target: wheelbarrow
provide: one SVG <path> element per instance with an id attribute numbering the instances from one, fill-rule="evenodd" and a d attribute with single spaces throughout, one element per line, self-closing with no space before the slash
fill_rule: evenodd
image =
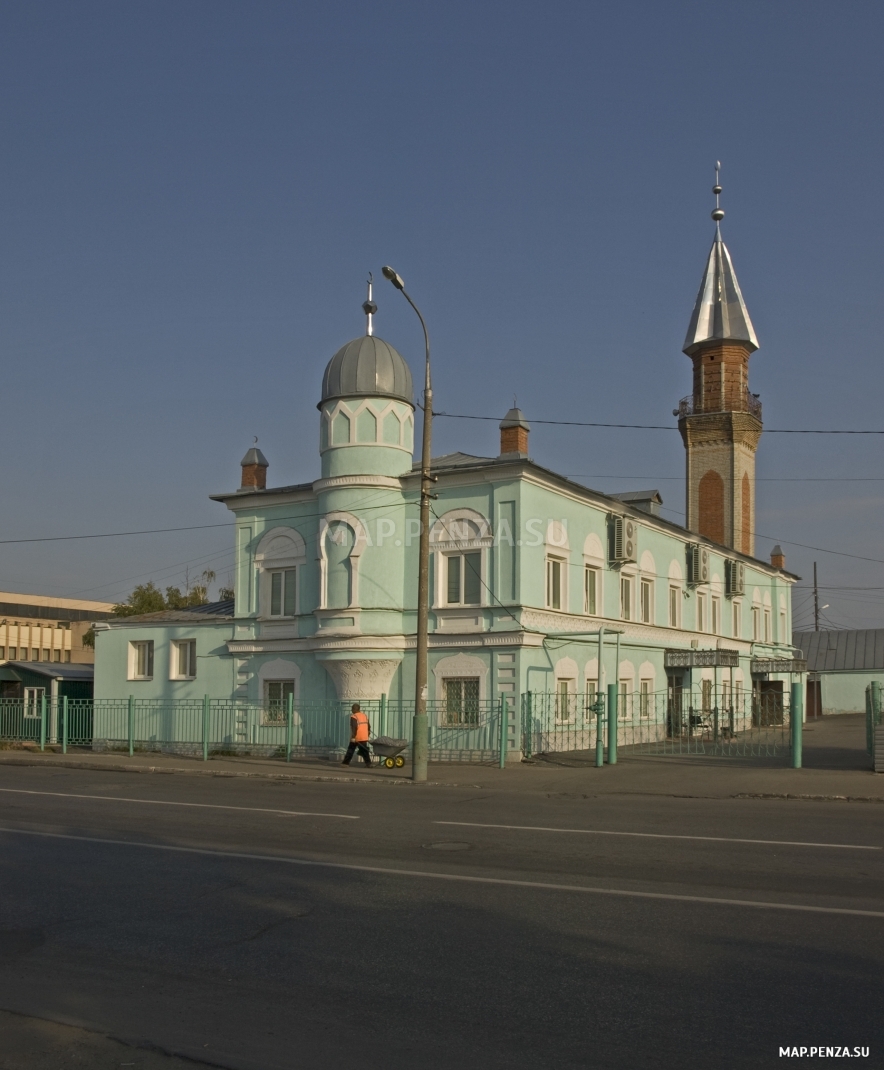
<path id="1" fill-rule="evenodd" d="M 403 767 L 405 763 L 405 759 L 401 752 L 407 748 L 409 740 L 397 739 L 383 736 L 375 738 L 370 742 L 374 754 L 386 768 Z"/>

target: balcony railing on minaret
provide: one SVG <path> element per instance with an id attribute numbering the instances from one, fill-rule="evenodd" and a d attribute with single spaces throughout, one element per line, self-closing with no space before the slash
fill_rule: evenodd
<path id="1" fill-rule="evenodd" d="M 746 389 L 740 400 L 729 400 L 726 410 L 719 407 L 704 407 L 702 401 L 696 404 L 694 395 L 689 395 L 680 400 L 677 409 L 672 413 L 680 419 L 693 415 L 701 415 L 724 412 L 746 412 L 761 421 L 762 417 L 762 404 L 759 397 Z"/>

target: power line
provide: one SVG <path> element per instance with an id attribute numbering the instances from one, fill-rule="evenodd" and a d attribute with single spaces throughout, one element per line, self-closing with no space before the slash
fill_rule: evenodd
<path id="1" fill-rule="evenodd" d="M 592 422 L 536 419 L 532 418 L 531 423 L 547 425 L 593 427 L 606 428 L 659 430 L 676 431 L 679 429 L 670 425 L 644 425 Z M 764 428 L 764 433 L 839 435 L 884 435 L 884 430 L 826 430 L 804 429 L 786 429 Z M 489 421 L 500 421 L 498 416 L 480 416 L 442 412 L 433 412 L 433 417 L 441 417 L 461 419 Z"/>

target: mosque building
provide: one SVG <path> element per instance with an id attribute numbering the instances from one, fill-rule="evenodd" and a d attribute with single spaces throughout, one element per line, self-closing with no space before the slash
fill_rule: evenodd
<path id="1" fill-rule="evenodd" d="M 432 459 L 436 499 L 432 502 L 428 694 L 432 717 L 505 696 L 514 711 L 527 693 L 590 696 L 614 682 L 623 696 L 672 694 L 683 689 L 711 693 L 785 692 L 801 665 L 792 646 L 791 575 L 778 546 L 768 562 L 755 558 L 755 456 L 762 430 L 761 403 L 749 386 L 749 359 L 759 345 L 720 228 L 721 211 L 716 205 L 715 235 L 683 347 L 693 364 L 693 391 L 675 409 L 686 452 L 686 527 L 660 516 L 661 496 L 654 490 L 617 495 L 599 493 L 547 468 L 531 457 L 529 422 L 517 407 L 502 419 L 496 456 L 450 454 Z M 97 627 L 95 699 L 222 701 L 255 710 L 278 708 L 293 694 L 295 707 L 359 700 L 414 701 L 420 466 L 414 462 L 415 402 L 411 370 L 400 352 L 373 333 L 372 306 L 367 303 L 367 332 L 336 351 L 324 370 L 319 401 L 319 477 L 309 484 L 268 486 L 269 461 L 257 447 L 247 450 L 238 489 L 212 496 L 235 517 L 235 601 L 109 621 Z M 261 741 L 261 717 L 249 727 L 244 714 L 232 743 Z M 520 738 L 514 719 L 508 744 L 514 758 L 520 754 Z M 622 715 L 641 717 L 642 698 Z"/>

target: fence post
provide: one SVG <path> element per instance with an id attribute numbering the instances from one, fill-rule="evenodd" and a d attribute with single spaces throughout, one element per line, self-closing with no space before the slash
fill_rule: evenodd
<path id="1" fill-rule="evenodd" d="M 67 753 L 69 735 L 68 714 L 68 696 L 64 695 L 62 699 L 62 750 L 63 754 Z"/>
<path id="2" fill-rule="evenodd" d="M 128 746 L 129 756 L 132 757 L 134 753 L 134 695 L 128 696 Z"/>
<path id="3" fill-rule="evenodd" d="M 292 745 L 293 725 L 293 712 L 294 696 L 291 692 L 287 697 L 286 732 L 286 762 L 290 762 Z"/>
<path id="4" fill-rule="evenodd" d="M 208 694 L 205 694 L 203 699 L 202 736 L 203 762 L 206 762 L 208 758 L 208 745 L 209 727 L 210 705 L 210 698 Z"/>
<path id="5" fill-rule="evenodd" d="M 46 733 L 46 706 L 45 691 L 41 698 L 41 737 L 40 746 L 41 752 L 45 751 Z"/>
<path id="6" fill-rule="evenodd" d="M 379 712 L 378 716 L 380 731 L 375 734 L 377 735 L 387 736 L 387 698 L 386 694 L 381 694 L 380 699 Z"/>
<path id="7" fill-rule="evenodd" d="M 500 732 L 499 739 L 499 768 L 503 769 L 506 764 L 508 713 L 506 699 L 505 695 L 501 693 L 499 697 Z"/>
<path id="8" fill-rule="evenodd" d="M 596 694 L 596 732 L 597 730 L 595 767 L 603 767 L 604 763 L 604 695 L 599 689 Z"/>
<path id="9" fill-rule="evenodd" d="M 607 685 L 608 725 L 608 764 L 612 765 L 617 763 L 618 708 L 618 687 L 616 683 Z"/>
<path id="10" fill-rule="evenodd" d="M 792 768 L 802 768 L 803 730 L 803 718 L 802 685 L 798 683 L 791 683 L 790 716 L 791 720 Z"/>
<path id="11" fill-rule="evenodd" d="M 876 729 L 881 719 L 881 683 L 878 681 L 872 681 L 871 685 L 870 700 L 870 716 L 869 743 L 868 751 L 870 755 L 874 756 Z"/>
<path id="12" fill-rule="evenodd" d="M 521 695 L 521 746 L 523 757 L 528 759 L 532 758 L 533 705 L 533 693 L 529 691 Z"/>

